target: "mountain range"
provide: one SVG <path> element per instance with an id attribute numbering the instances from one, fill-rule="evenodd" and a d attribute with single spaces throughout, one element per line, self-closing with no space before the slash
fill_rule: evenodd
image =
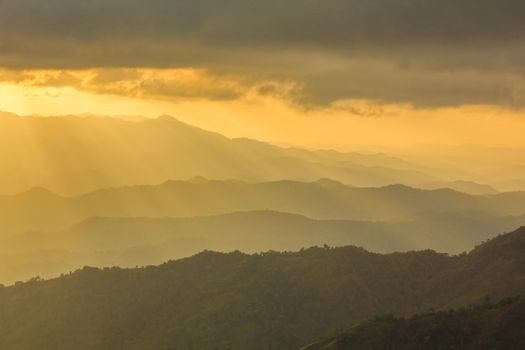
<path id="1" fill-rule="evenodd" d="M 426 251 L 380 255 L 355 247 L 306 249 L 295 253 L 271 252 L 251 255 L 235 252 L 228 254 L 207 251 L 188 258 L 150 267 L 133 269 L 111 268 L 99 269 L 87 267 L 56 279 L 43 281 L 36 279 L 0 289 L 0 348 L 53 350 L 70 349 L 110 350 L 129 349 L 296 349 L 377 315 L 390 314 L 400 317 L 435 309 L 442 310 L 481 302 L 489 296 L 494 300 L 521 295 L 525 290 L 525 227 L 511 233 L 499 236 L 479 246 L 467 254 L 452 256 Z"/>
<path id="2" fill-rule="evenodd" d="M 25 117 L 0 112 L 0 162 L 4 165 L 0 170 L 0 194 L 14 194 L 36 187 L 43 187 L 64 195 L 77 195 L 102 188 L 160 183 L 168 179 L 183 180 L 200 175 L 212 179 L 235 179 L 252 182 L 263 182 L 283 180 L 312 181 L 322 178 L 330 178 L 350 185 L 364 187 L 377 187 L 400 183 L 425 189 L 448 188 L 472 194 L 490 194 L 498 191 L 525 190 L 519 175 L 525 172 L 525 164 L 516 161 L 522 151 L 510 149 L 504 151 L 512 156 L 507 159 L 500 150 L 461 147 L 453 148 L 419 147 L 423 154 L 400 150 L 391 155 L 383 152 L 358 151 L 340 152 L 333 150 L 315 150 L 288 146 L 284 147 L 269 143 L 245 138 L 231 138 L 187 124 L 171 116 L 164 116 L 154 119 L 141 118 L 137 119 L 95 116 Z M 480 154 L 487 155 L 490 159 L 480 159 Z M 490 170 L 491 176 L 485 176 Z"/>
<path id="3" fill-rule="evenodd" d="M 523 340 L 518 331 L 523 324 L 523 303 L 514 298 L 525 293 L 525 228 L 513 229 L 525 225 L 525 193 L 521 178 L 525 168 L 519 149 L 483 149 L 471 145 L 443 147 L 422 146 L 409 152 L 344 152 L 298 148 L 242 138 L 230 138 L 186 124 L 168 115 L 153 120 L 100 117 L 21 117 L 0 112 L 0 281 L 8 286 L 0 285 L 0 349 L 39 350 L 196 350 L 253 350 L 444 349 L 520 349 Z M 506 298 L 499 304 L 486 302 Z"/>
<path id="4" fill-rule="evenodd" d="M 523 331 L 525 324 L 525 303 L 518 298 L 507 298 L 495 304 L 485 303 L 480 305 L 448 311 L 434 312 L 416 315 L 409 318 L 397 318 L 390 316 L 378 317 L 356 325 L 346 332 L 333 338 L 329 338 L 301 348 L 301 350 L 345 350 L 384 349 L 427 349 L 432 350 L 445 349 L 508 350 L 519 350 L 525 348 L 525 335 Z"/>
<path id="5" fill-rule="evenodd" d="M 311 246 L 333 246 L 356 245 L 377 253 L 387 253 L 426 249 L 455 254 L 467 251 L 484 240 L 492 238 L 495 232 L 505 232 L 525 224 L 525 192 L 500 193 L 489 195 L 471 195 L 447 189 L 423 190 L 400 185 L 394 185 L 378 188 L 358 188 L 327 179 L 310 182 L 286 181 L 251 183 L 235 180 L 217 181 L 199 177 L 186 181 L 170 181 L 157 185 L 117 187 L 99 190 L 79 196 L 65 197 L 39 187 L 17 195 L 0 196 L 0 283 L 10 283 L 38 276 L 49 278 L 85 265 L 134 267 L 161 263 L 169 259 L 186 257 L 206 249 L 227 252 L 238 249 L 251 253 L 269 250 L 296 250 Z"/>
<path id="6" fill-rule="evenodd" d="M 171 179 L 186 179 L 199 175 L 215 179 L 235 179 L 258 182 L 286 179 L 304 181 L 311 181 L 326 177 L 359 186 L 379 186 L 397 183 L 415 184 L 439 181 L 437 177 L 425 173 L 423 168 L 394 157 L 379 153 L 347 153 L 279 147 L 268 143 L 242 138 L 233 139 L 186 124 L 170 116 L 135 121 L 106 117 L 20 117 L 8 114 L 0 114 L 0 163 L 4 165 L 0 170 L 0 193 L 12 194 L 40 186 L 65 195 L 78 194 L 108 187 L 158 183 Z"/>
<path id="7" fill-rule="evenodd" d="M 356 245 L 378 253 L 403 252 L 430 248 L 442 252 L 457 254 L 470 249 L 481 242 L 492 238 L 495 232 L 508 232 L 525 223 L 525 216 L 506 216 L 498 217 L 475 212 L 428 212 L 408 217 L 403 220 L 385 221 L 319 220 L 299 215 L 269 211 L 250 211 L 211 216 L 181 218 L 170 217 L 164 218 L 124 217 L 119 218 L 95 217 L 87 219 L 64 230 L 55 232 L 30 232 L 0 239 L 0 282 L 9 283 L 38 276 L 50 278 L 86 265 L 99 267 L 112 266 L 132 267 L 159 264 L 170 259 L 187 257 L 205 249 L 226 252 L 237 250 L 252 253 L 270 250 L 281 251 L 292 251 L 311 246 L 335 246 Z"/>
<path id="8" fill-rule="evenodd" d="M 428 211 L 446 212 L 459 211 L 474 211 L 499 216 L 525 214 L 525 192 L 513 192 L 490 195 L 471 195 L 447 189 L 422 190 L 401 185 L 393 185 L 377 188 L 357 188 L 328 179 L 311 182 L 285 181 L 250 183 L 234 180 L 217 181 L 199 178 L 188 181 L 169 181 L 162 184 L 108 188 L 73 197 L 64 197 L 38 187 L 18 195 L 0 196 L 0 228 L 4 235 L 36 230 L 55 230 L 62 229 L 93 216 L 120 217 L 182 217 L 215 215 L 239 211 L 270 210 L 298 214 L 318 219 L 376 220 L 394 220 Z"/>

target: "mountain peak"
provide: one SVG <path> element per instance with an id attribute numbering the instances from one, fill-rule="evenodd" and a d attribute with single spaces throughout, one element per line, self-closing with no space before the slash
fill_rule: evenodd
<path id="1" fill-rule="evenodd" d="M 525 249 L 525 225 L 509 233 L 502 234 L 480 245 L 472 251 L 472 254 L 479 256 L 486 256 L 490 258 L 499 257 L 512 258 L 513 256 L 518 257 L 522 262 L 523 252 Z"/>
<path id="2" fill-rule="evenodd" d="M 39 198 L 53 198 L 62 197 L 57 194 L 56 193 L 51 191 L 46 188 L 39 186 L 35 186 L 26 191 L 22 192 L 18 196 L 28 197 Z"/>
<path id="3" fill-rule="evenodd" d="M 196 176 L 187 180 L 188 183 L 198 184 L 202 184 L 210 182 L 210 180 L 205 177 L 201 176 Z"/>
<path id="4" fill-rule="evenodd" d="M 10 119 L 18 117 L 17 115 L 12 113 L 0 111 L 0 120 L 3 119 Z"/>
<path id="5" fill-rule="evenodd" d="M 346 185 L 341 182 L 328 178 L 322 178 L 314 182 L 324 187 L 337 187 L 342 186 L 346 187 Z"/>
<path id="6" fill-rule="evenodd" d="M 172 116 L 168 115 L 162 115 L 158 117 L 157 116 L 156 120 L 161 121 L 172 121 L 179 122 L 181 121 Z"/>

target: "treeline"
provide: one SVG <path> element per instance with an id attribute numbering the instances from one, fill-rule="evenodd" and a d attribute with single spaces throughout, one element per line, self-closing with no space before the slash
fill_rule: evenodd
<path id="1" fill-rule="evenodd" d="M 392 349 L 405 350 L 414 349 L 437 350 L 441 349 L 512 350 L 525 349 L 525 302 L 521 301 L 519 297 L 505 299 L 496 304 L 486 303 L 476 306 L 456 310 L 435 312 L 413 316 L 409 318 L 397 318 L 389 316 L 372 319 L 355 326 L 345 333 L 333 338 L 329 338 L 304 347 L 300 350 L 382 350 Z"/>
<path id="2" fill-rule="evenodd" d="M 427 251 L 379 255 L 354 247 L 334 248 L 324 247 L 284 253 L 274 252 L 250 255 L 237 252 L 226 254 L 207 251 L 192 257 L 156 266 L 132 269 L 111 268 L 105 269 L 88 268 L 48 281 L 35 280 L 0 289 L 0 348 L 26 350 L 114 350 L 225 349 L 238 350 L 295 349 L 377 315 L 391 314 L 397 317 L 406 317 L 432 309 L 444 310 L 483 301 L 487 294 L 495 300 L 510 296 L 521 295 L 525 292 L 525 227 L 512 233 L 497 238 L 462 256 L 450 256 Z"/>

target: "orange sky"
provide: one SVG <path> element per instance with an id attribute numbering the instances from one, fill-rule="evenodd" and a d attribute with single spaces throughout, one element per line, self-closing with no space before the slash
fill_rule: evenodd
<path id="1" fill-rule="evenodd" d="M 23 114 L 57 115 L 68 114 L 138 115 L 149 117 L 170 114 L 190 123 L 231 136 L 241 136 L 305 146 L 347 149 L 375 145 L 390 148 L 425 143 L 525 147 L 525 22 L 520 1 L 472 1 L 440 0 L 416 1 L 365 0 L 279 1 L 138 1 L 130 5 L 128 0 L 97 1 L 57 0 L 50 3 L 37 0 L 0 0 L 0 110 Z"/>
<path id="2" fill-rule="evenodd" d="M 402 147 L 421 143 L 448 144 L 472 143 L 487 146 L 525 147 L 525 112 L 494 106 L 471 106 L 418 109 L 406 104 L 384 104 L 361 100 L 339 101 L 325 107 L 305 108 L 292 103 L 284 96 L 256 94 L 235 81 L 219 81 L 203 72 L 187 70 L 176 70 L 164 71 L 146 70 L 150 77 L 162 77 L 169 88 L 193 92 L 197 95 L 206 89 L 206 94 L 239 90 L 239 97 L 214 99 L 186 96 L 175 98 L 152 93 L 147 89 L 138 90 L 137 77 L 106 77 L 106 80 L 92 81 L 93 71 L 75 72 L 78 81 L 64 81 L 64 73 L 50 71 L 26 72 L 22 76 L 7 78 L 5 71 L 3 81 L 0 85 L 0 110 L 21 115 L 57 115 L 90 113 L 94 114 L 156 117 L 163 114 L 169 114 L 189 123 L 233 137 L 247 137 L 302 146 L 345 149 L 375 145 L 386 147 Z"/>

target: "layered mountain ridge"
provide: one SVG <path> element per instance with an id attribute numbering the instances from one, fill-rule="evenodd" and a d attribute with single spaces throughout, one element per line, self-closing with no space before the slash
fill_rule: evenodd
<path id="1" fill-rule="evenodd" d="M 381 154 L 343 153 L 332 151 L 312 151 L 296 148 L 284 148 L 258 141 L 247 139 L 230 139 L 220 134 L 195 127 L 168 116 L 134 122 L 111 117 L 21 117 L 0 115 L 0 162 L 4 165 L 0 171 L 0 193 L 16 193 L 38 185 L 66 195 L 78 194 L 106 187 L 159 183 L 168 179 L 187 179 L 198 175 L 218 179 L 232 178 L 254 182 L 287 179 L 310 181 L 326 177 L 359 186 L 375 186 L 396 183 L 414 184 L 437 181 L 437 177 L 426 174 L 417 166 L 396 158 Z"/>
<path id="2" fill-rule="evenodd" d="M 284 181 L 249 183 L 236 180 L 167 181 L 159 185 L 128 186 L 103 189 L 73 197 L 65 197 L 37 188 L 16 196 L 0 196 L 0 224 L 4 233 L 36 230 L 54 230 L 64 228 L 92 216 L 126 217 L 135 216 L 154 217 L 215 215 L 238 211 L 269 210 L 293 213 L 320 219 L 379 220 L 391 220 L 428 211 L 446 212 L 457 211 L 476 211 L 498 216 L 507 215 L 521 215 L 525 213 L 525 192 L 513 192 L 490 195 L 469 195 L 448 189 L 422 190 L 401 185 L 393 185 L 377 188 L 363 188 L 348 186 L 332 180 L 324 180 L 312 182 Z"/>
<path id="3" fill-rule="evenodd" d="M 525 290 L 524 252 L 525 227 L 512 233 L 502 235 L 478 247 L 468 254 L 454 257 L 427 251 L 378 255 L 356 247 L 306 249 L 296 253 L 269 252 L 262 254 L 248 255 L 238 252 L 228 254 L 207 252 L 154 267 L 131 269 L 110 268 L 101 270 L 88 268 L 48 281 L 35 280 L 0 289 L 0 326 L 5 332 L 0 333 L 0 347 L 28 349 L 88 349 L 92 350 L 145 349 L 293 349 L 363 320 L 382 314 L 405 316 L 431 309 L 455 308 L 481 301 L 488 295 L 494 300 L 521 295 Z"/>

